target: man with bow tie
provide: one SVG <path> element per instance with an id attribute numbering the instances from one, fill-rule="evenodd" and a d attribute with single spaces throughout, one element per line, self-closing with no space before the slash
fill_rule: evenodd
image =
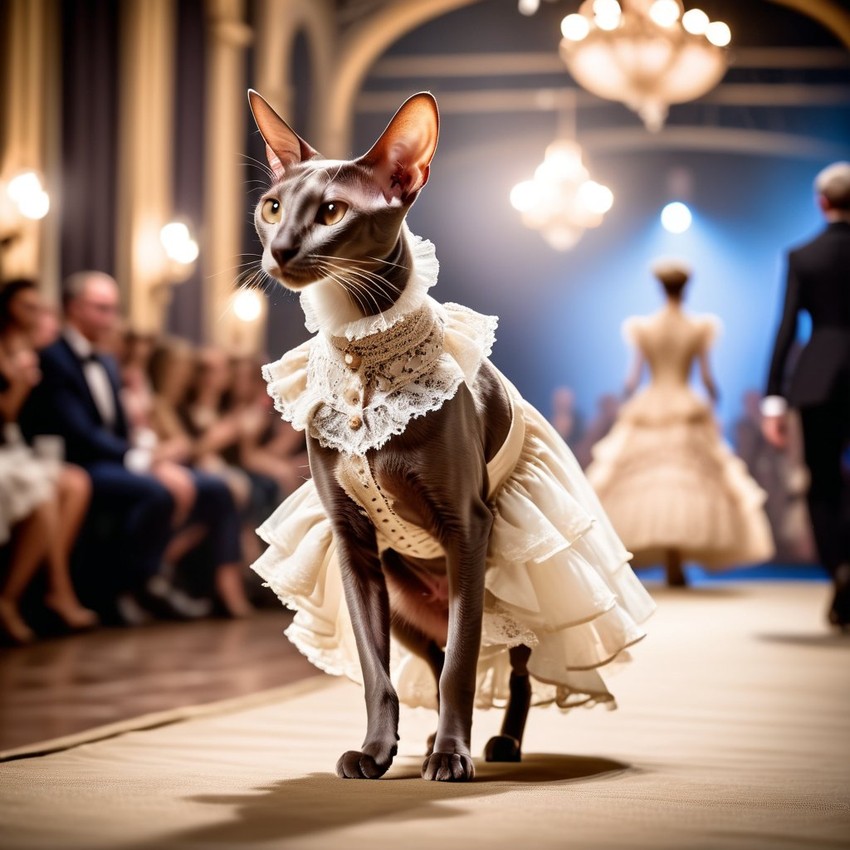
<path id="1" fill-rule="evenodd" d="M 119 314 L 119 291 L 114 279 L 100 272 L 81 272 L 68 278 L 63 289 L 64 329 L 59 339 L 41 352 L 42 381 L 30 396 L 20 416 L 20 425 L 29 439 L 38 434 L 57 434 L 64 439 L 66 460 L 84 466 L 92 479 L 93 497 L 88 530 L 109 529 L 108 539 L 121 542 L 110 550 L 117 562 L 108 564 L 109 575 L 99 575 L 101 595 L 117 599 L 117 617 L 129 623 L 145 620 L 150 612 L 184 618 L 202 615 L 207 608 L 171 587 L 161 574 L 163 556 L 172 532 L 173 498 L 151 471 L 159 461 L 152 443 L 132 438 L 119 395 L 120 379 L 117 363 L 111 356 L 97 352 L 112 336 Z"/>

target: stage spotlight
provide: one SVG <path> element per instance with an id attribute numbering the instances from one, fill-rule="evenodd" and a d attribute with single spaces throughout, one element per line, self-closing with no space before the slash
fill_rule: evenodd
<path id="1" fill-rule="evenodd" d="M 692 215 L 689 209 L 684 203 L 678 202 L 673 202 L 666 205 L 661 212 L 661 222 L 663 227 L 670 233 L 679 234 L 688 230 L 692 222 Z"/>

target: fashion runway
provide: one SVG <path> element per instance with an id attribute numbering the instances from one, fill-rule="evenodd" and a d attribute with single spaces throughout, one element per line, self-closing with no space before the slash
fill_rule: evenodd
<path id="1" fill-rule="evenodd" d="M 610 676 L 609 683 L 619 702 L 619 711 L 534 709 L 530 716 L 522 765 L 476 763 L 477 779 L 469 784 L 425 783 L 418 776 L 425 739 L 435 726 L 432 712 L 402 708 L 400 756 L 383 781 L 339 781 L 332 772 L 339 753 L 360 743 L 364 727 L 361 691 L 348 681 L 320 677 L 189 711 L 186 707 L 28 748 L 0 766 L 0 813 L 4 848 L 298 848 L 480 846 L 490 848 L 850 848 L 850 640 L 829 632 L 823 620 L 830 590 L 824 582 L 718 582 L 682 592 L 653 588 L 659 609 L 647 624 L 648 637 L 633 650 L 634 661 Z M 479 712 L 474 721 L 474 749 L 477 754 L 502 720 L 498 712 Z"/>

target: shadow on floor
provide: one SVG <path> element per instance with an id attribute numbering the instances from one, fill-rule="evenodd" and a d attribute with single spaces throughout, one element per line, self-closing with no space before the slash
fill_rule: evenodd
<path id="1" fill-rule="evenodd" d="M 465 808 L 455 804 L 509 792 L 518 784 L 571 783 L 596 780 L 638 770 L 626 764 L 606 758 L 547 754 L 528 754 L 522 764 L 490 764 L 476 760 L 476 779 L 468 783 L 427 782 L 420 779 L 418 761 L 410 757 L 400 759 L 383 780 L 342 780 L 330 773 L 315 773 L 261 787 L 251 794 L 201 795 L 187 798 L 187 803 L 201 803 L 223 808 L 231 818 L 222 822 L 163 836 L 153 843 L 126 845 L 134 850 L 207 846 L 229 847 L 280 841 L 347 828 L 375 821 L 385 822 L 430 818 L 447 819 L 465 814 Z"/>
<path id="2" fill-rule="evenodd" d="M 766 642 L 790 645 L 815 647 L 819 648 L 828 647 L 840 647 L 850 651 L 850 634 L 837 632 L 829 633 L 765 633 L 754 635 L 758 640 Z"/>

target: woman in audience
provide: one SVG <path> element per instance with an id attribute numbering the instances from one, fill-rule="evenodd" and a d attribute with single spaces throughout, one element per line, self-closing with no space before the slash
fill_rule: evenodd
<path id="1" fill-rule="evenodd" d="M 233 360 L 231 367 L 232 378 L 228 404 L 228 410 L 238 417 L 240 433 L 238 463 L 250 475 L 259 475 L 272 478 L 276 482 L 280 499 L 290 495 L 310 475 L 304 433 L 296 430 L 275 412 L 272 400 L 268 393 L 259 358 L 244 355 Z"/>
<path id="2" fill-rule="evenodd" d="M 262 376 L 261 363 L 256 357 L 245 356 L 232 359 L 230 389 L 224 403 L 226 414 L 236 419 L 239 441 L 225 450 L 224 457 L 231 464 L 237 466 L 248 476 L 251 486 L 250 504 L 244 515 L 243 544 L 252 561 L 262 554 L 264 546 L 255 530 L 277 507 L 284 498 L 295 490 L 309 475 L 305 438 L 277 415 Z"/>
<path id="3" fill-rule="evenodd" d="M 177 409 L 185 428 L 194 441 L 197 468 L 221 475 L 227 480 L 238 508 L 244 514 L 249 510 L 251 497 L 251 481 L 244 471 L 236 465 L 235 458 L 241 436 L 239 416 L 225 410 L 225 398 L 231 386 L 231 377 L 227 355 L 221 350 L 211 347 L 204 347 L 197 352 L 193 377 L 188 384 L 184 398 L 179 401 Z"/>
<path id="4" fill-rule="evenodd" d="M 158 449 L 161 455 L 189 469 L 197 496 L 189 522 L 201 525 L 207 548 L 214 561 L 214 585 L 216 594 L 228 615 L 236 617 L 247 616 L 253 610 L 245 591 L 239 515 L 230 487 L 222 476 L 196 466 L 200 452 L 176 411 L 194 375 L 194 359 L 191 345 L 180 340 L 168 340 L 157 346 L 150 359 L 149 373 L 154 399 L 150 420 L 158 441 Z"/>
<path id="5" fill-rule="evenodd" d="M 90 502 L 91 483 L 84 469 L 62 462 L 54 439 L 42 438 L 38 446 L 44 456 L 39 456 L 24 441 L 16 422 L 21 405 L 40 379 L 35 341 L 44 335 L 44 304 L 36 284 L 28 279 L 7 282 L 0 292 L 0 493 L 0 546 L 11 542 L 8 567 L 0 591 L 0 632 L 15 643 L 28 643 L 36 636 L 22 616 L 19 606 L 24 593 L 42 562 L 47 564 L 48 580 L 44 604 L 69 630 L 89 628 L 97 624 L 97 615 L 80 603 L 71 580 L 70 555 Z"/>
<path id="6" fill-rule="evenodd" d="M 175 508 L 172 522 L 175 529 L 179 529 L 186 523 L 196 499 L 195 486 L 189 471 L 182 465 L 186 447 L 180 447 L 175 458 L 173 449 L 164 452 L 152 418 L 154 414 L 155 397 L 148 373 L 151 358 L 156 346 L 156 338 L 151 334 L 138 333 L 132 330 L 123 330 L 115 352 L 120 365 L 122 385 L 121 398 L 135 442 L 139 442 L 142 434 L 151 435 L 146 438 L 158 441 L 158 456 L 167 463 L 156 464 L 151 471 L 169 491 L 174 501 Z M 186 533 L 174 538 L 166 555 L 167 563 L 173 563 L 196 543 L 196 536 Z"/>

